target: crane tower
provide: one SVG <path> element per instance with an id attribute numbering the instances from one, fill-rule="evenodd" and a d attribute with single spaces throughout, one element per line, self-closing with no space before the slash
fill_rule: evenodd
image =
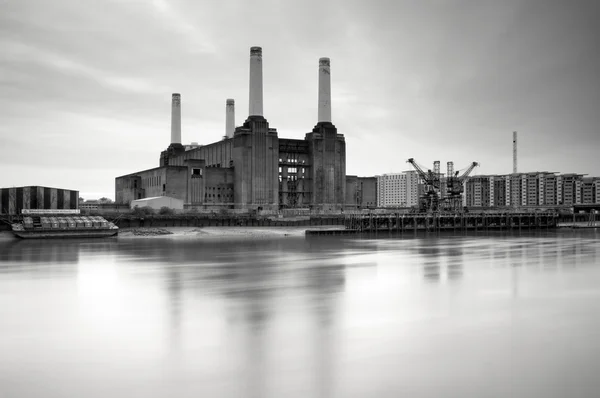
<path id="1" fill-rule="evenodd" d="M 430 170 L 424 171 L 422 166 L 418 165 L 415 160 L 411 158 L 406 161 L 414 167 L 423 183 L 424 189 L 420 199 L 420 211 L 435 212 L 442 210 L 446 211 L 459 212 L 462 208 L 462 201 L 464 189 L 464 183 L 473 169 L 479 165 L 477 162 L 472 162 L 470 166 L 460 175 L 460 171 L 454 171 L 454 165 L 452 161 L 447 162 L 447 174 L 444 182 L 440 170 L 440 161 L 434 161 L 434 171 Z"/>

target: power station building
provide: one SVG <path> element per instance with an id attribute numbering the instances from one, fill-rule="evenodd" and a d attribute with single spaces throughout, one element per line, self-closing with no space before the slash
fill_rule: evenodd
<path id="1" fill-rule="evenodd" d="M 262 48 L 253 46 L 250 50 L 249 114 L 243 125 L 235 128 L 234 115 L 234 99 L 226 99 L 226 134 L 221 141 L 206 145 L 181 145 L 181 94 L 172 94 L 171 119 L 171 145 L 160 154 L 159 167 L 117 177 L 115 181 L 115 198 L 117 203 L 129 203 L 134 200 L 159 196 L 168 196 L 183 200 L 187 208 L 209 209 L 228 208 L 255 210 L 277 210 L 281 208 L 309 208 L 317 210 L 334 211 L 347 207 L 360 207 L 363 203 L 362 198 L 357 202 L 359 187 L 354 176 L 347 181 L 346 172 L 346 145 L 344 136 L 338 133 L 331 117 L 331 87 L 329 58 L 319 58 L 318 118 L 316 124 L 303 140 L 280 138 L 276 129 L 270 126 L 263 113 L 263 99 Z"/>

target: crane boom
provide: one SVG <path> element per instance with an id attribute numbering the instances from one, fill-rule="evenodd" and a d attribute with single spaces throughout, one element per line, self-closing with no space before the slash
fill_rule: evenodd
<path id="1" fill-rule="evenodd" d="M 406 161 L 409 163 L 413 166 L 419 175 L 422 180 L 426 181 L 428 180 L 428 176 L 414 160 L 414 158 L 411 158 Z"/>
<path id="2" fill-rule="evenodd" d="M 426 173 L 414 160 L 414 158 L 411 158 L 406 161 L 413 166 L 419 175 L 419 177 L 423 180 L 424 184 L 432 187 L 438 190 L 440 186 L 439 169 L 439 161 L 438 164 L 438 172 L 437 174 L 429 170 Z"/>
<path id="3" fill-rule="evenodd" d="M 466 171 L 459 177 L 458 178 L 459 183 L 463 183 L 475 167 L 479 166 L 479 163 L 477 162 L 472 162 L 472 163 Z"/>

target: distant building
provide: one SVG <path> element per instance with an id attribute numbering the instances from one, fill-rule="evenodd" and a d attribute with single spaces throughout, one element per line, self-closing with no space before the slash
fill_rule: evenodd
<path id="1" fill-rule="evenodd" d="M 577 204 L 581 204 L 581 187 L 583 176 L 582 174 L 577 174 L 572 173 L 561 175 L 562 179 L 562 204 L 570 205 Z"/>
<path id="2" fill-rule="evenodd" d="M 416 171 L 407 171 L 402 173 L 386 174 L 377 176 L 377 207 L 408 207 L 417 206 L 419 201 L 419 178 Z"/>
<path id="3" fill-rule="evenodd" d="M 599 198 L 599 194 L 598 190 L 600 186 L 600 177 L 586 177 L 582 179 L 581 186 L 581 204 L 591 204 L 600 203 Z"/>
<path id="4" fill-rule="evenodd" d="M 600 203 L 600 177 L 590 177 L 584 178 L 584 174 L 559 174 L 551 172 L 543 171 L 541 172 L 517 173 L 505 175 L 484 175 L 471 177 L 466 183 L 465 194 L 465 205 L 471 207 L 520 207 L 570 205 L 592 203 Z"/>
<path id="5" fill-rule="evenodd" d="M 99 207 L 100 202 L 97 200 L 87 200 L 79 204 L 79 209 L 83 211 L 86 210 L 97 210 Z"/>
<path id="6" fill-rule="evenodd" d="M 494 197 L 490 195 L 489 188 L 493 180 L 494 176 L 474 176 L 469 179 L 466 185 L 465 194 L 466 201 L 465 202 L 466 206 L 473 207 L 485 207 L 489 206 Z"/>
<path id="7" fill-rule="evenodd" d="M 0 214 L 6 214 L 15 215 L 20 214 L 22 209 L 78 209 L 79 191 L 38 186 L 27 186 L 23 187 L 0 188 Z"/>

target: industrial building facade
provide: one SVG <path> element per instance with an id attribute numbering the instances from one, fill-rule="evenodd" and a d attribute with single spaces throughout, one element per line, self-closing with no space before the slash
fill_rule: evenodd
<path id="1" fill-rule="evenodd" d="M 377 177 L 372 177 L 346 176 L 346 209 L 371 209 L 377 207 Z"/>
<path id="2" fill-rule="evenodd" d="M 277 130 L 271 127 L 263 115 L 262 70 L 262 48 L 253 46 L 250 51 L 250 90 L 249 115 L 242 126 L 234 127 L 234 102 L 231 98 L 226 101 L 226 133 L 222 141 L 206 145 L 195 145 L 183 146 L 181 142 L 181 96 L 177 93 L 172 95 L 171 132 L 171 145 L 161 153 L 158 167 L 118 177 L 115 181 L 115 198 L 117 203 L 129 203 L 133 200 L 156 196 L 168 196 L 183 200 L 187 208 L 230 208 L 256 210 L 277 210 L 283 208 L 306 208 L 335 211 L 347 207 L 346 151 L 344 135 L 338 133 L 331 120 L 331 99 L 330 60 L 323 57 L 319 61 L 318 122 L 304 140 L 279 138 Z M 353 201 L 347 205 L 355 206 L 357 202 Z"/>
<path id="3" fill-rule="evenodd" d="M 0 188 L 0 214 L 16 215 L 21 213 L 22 209 L 50 209 L 54 210 L 69 209 L 78 209 L 79 192 L 78 191 L 38 186 L 25 186 L 23 187 Z"/>

